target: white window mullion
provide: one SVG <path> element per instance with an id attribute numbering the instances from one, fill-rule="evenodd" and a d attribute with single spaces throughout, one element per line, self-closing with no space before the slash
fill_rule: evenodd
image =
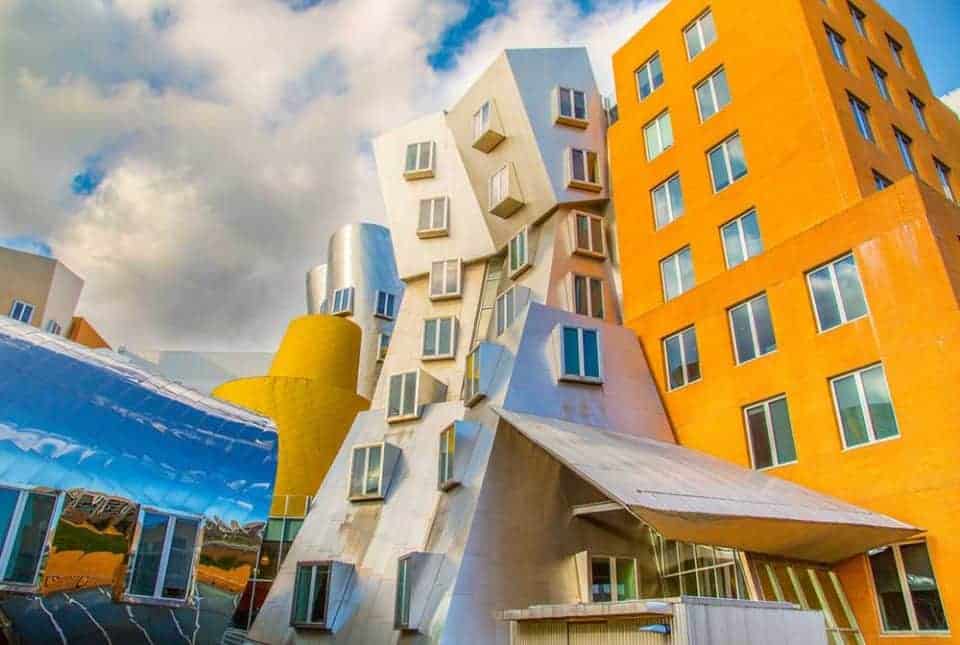
<path id="1" fill-rule="evenodd" d="M 158 575 L 154 590 L 154 597 L 161 598 L 166 575 L 166 571 L 169 559 L 171 547 L 175 529 L 176 518 L 173 516 L 168 516 L 167 523 L 158 571 Z"/>
<path id="2" fill-rule="evenodd" d="M 684 286 L 682 282 L 682 272 L 680 268 L 679 252 L 673 256 L 673 268 L 675 273 L 676 281 L 679 290 L 677 295 L 681 294 L 685 291 Z"/>
<path id="3" fill-rule="evenodd" d="M 764 402 L 763 405 L 765 419 L 767 426 L 766 431 L 767 429 L 768 440 L 771 452 L 771 460 L 774 465 L 779 465 L 779 458 L 777 453 L 775 437 L 773 428 L 772 415 L 770 409 L 770 402 Z"/>
<path id="4" fill-rule="evenodd" d="M 738 242 L 741 247 L 743 257 L 745 262 L 750 257 L 747 246 L 745 237 L 745 233 L 743 229 L 743 216 L 742 216 L 736 220 L 738 236 Z"/>
<path id="5" fill-rule="evenodd" d="M 831 284 L 841 318 L 841 323 L 847 322 L 848 318 L 841 295 L 840 288 L 835 266 L 836 262 L 832 262 L 828 265 L 831 279 Z"/>
<path id="6" fill-rule="evenodd" d="M 791 565 L 786 568 L 796 595 L 800 602 L 803 609 L 811 609 L 811 605 L 807 600 L 804 592 L 794 569 Z"/>
<path id="7" fill-rule="evenodd" d="M 4 542 L 2 552 L 0 552 L 0 579 L 5 578 L 7 570 L 14 546 L 16 533 L 22 518 L 26 503 L 27 491 L 19 490 L 18 496 Z"/>
<path id="8" fill-rule="evenodd" d="M 859 371 L 853 374 L 857 388 L 861 409 L 864 418 L 867 431 L 871 442 L 877 441 L 870 413 L 861 376 L 863 371 Z"/>
<path id="9" fill-rule="evenodd" d="M 771 565 L 766 563 L 763 565 L 774 592 L 777 601 L 782 602 L 786 599 L 785 598 L 781 585 Z"/>
<path id="10" fill-rule="evenodd" d="M 728 143 L 729 140 L 722 142 L 721 147 L 724 159 L 725 166 L 727 170 L 729 181 L 732 184 L 735 180 L 733 169 L 729 152 Z"/>
<path id="11" fill-rule="evenodd" d="M 753 305 L 754 301 L 751 300 L 746 303 L 751 334 L 751 341 L 755 354 L 755 358 L 760 357 L 761 355 L 759 344 L 759 339 L 754 316 Z"/>
<path id="12" fill-rule="evenodd" d="M 687 362 L 685 352 L 685 348 L 684 335 L 686 330 L 681 332 L 677 335 L 679 340 L 680 358 L 681 362 L 680 366 L 682 375 L 683 385 L 687 385 L 689 383 L 689 379 L 687 371 Z M 668 379 L 669 377 L 669 368 L 668 370 Z"/>

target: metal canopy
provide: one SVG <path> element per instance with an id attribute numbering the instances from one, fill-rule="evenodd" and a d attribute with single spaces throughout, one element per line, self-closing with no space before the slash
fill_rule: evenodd
<path id="1" fill-rule="evenodd" d="M 496 413 L 519 432 L 613 500 L 621 504 L 666 537 L 682 541 L 725 546 L 748 551 L 819 562 L 834 562 L 916 534 L 920 529 L 777 478 L 760 473 L 681 446 L 583 425 L 495 408 Z"/>

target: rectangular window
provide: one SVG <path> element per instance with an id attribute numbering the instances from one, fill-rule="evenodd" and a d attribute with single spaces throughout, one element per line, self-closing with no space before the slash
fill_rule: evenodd
<path id="1" fill-rule="evenodd" d="M 908 92 L 910 103 L 916 119 L 919 125 L 923 131 L 929 131 L 928 124 L 925 115 L 925 104 L 917 97 L 911 93 Z"/>
<path id="2" fill-rule="evenodd" d="M 395 294 L 382 291 L 378 291 L 376 298 L 376 308 L 375 315 L 384 319 L 391 320 L 395 318 L 395 304 L 396 298 Z"/>
<path id="3" fill-rule="evenodd" d="M 647 160 L 651 160 L 657 157 L 664 151 L 673 145 L 673 135 L 671 121 L 669 112 L 663 112 L 652 121 L 645 126 L 643 130 L 646 149 L 646 154 Z"/>
<path id="4" fill-rule="evenodd" d="M 479 345 L 468 354 L 465 364 L 465 369 L 463 385 L 463 400 L 469 405 L 482 397 L 483 393 L 480 387 L 480 372 Z"/>
<path id="5" fill-rule="evenodd" d="M 351 315 L 353 311 L 354 290 L 352 286 L 335 290 L 333 300 L 333 305 L 330 312 L 333 315 Z"/>
<path id="6" fill-rule="evenodd" d="M 200 531 L 200 522 L 198 518 L 181 517 L 141 508 L 139 522 L 139 537 L 134 555 L 133 571 L 127 591 L 128 595 L 157 599 L 186 600 L 192 585 L 194 558 Z"/>
<path id="7" fill-rule="evenodd" d="M 528 228 L 524 227 L 518 234 L 511 239 L 508 245 L 508 256 L 509 276 L 511 279 L 515 277 L 523 271 L 532 265 L 529 259 L 528 236 Z"/>
<path id="8" fill-rule="evenodd" d="M 636 71 L 636 79 L 639 99 L 643 100 L 664 84 L 664 76 L 660 59 L 659 54 L 656 54 Z"/>
<path id="9" fill-rule="evenodd" d="M 419 214 L 417 230 L 418 237 L 432 237 L 446 235 L 448 232 L 448 213 L 449 199 L 446 197 L 436 197 L 434 198 L 422 199 L 419 203 Z"/>
<path id="10" fill-rule="evenodd" d="M 694 88 L 701 121 L 705 121 L 724 107 L 730 102 L 731 98 L 724 69 L 720 68 Z"/>
<path id="11" fill-rule="evenodd" d="M 594 213 L 575 212 L 575 237 L 574 241 L 576 253 L 601 258 L 605 258 L 604 228 L 603 217 Z"/>
<path id="12" fill-rule="evenodd" d="M 689 60 L 695 57 L 715 41 L 717 36 L 716 29 L 712 13 L 708 10 L 691 23 L 684 31 L 685 41 Z"/>
<path id="13" fill-rule="evenodd" d="M 326 626 L 328 597 L 332 570 L 330 563 L 297 563 L 294 592 L 292 623 L 299 626 L 311 626 L 322 627 Z"/>
<path id="14" fill-rule="evenodd" d="M 852 20 L 856 30 L 861 37 L 867 39 L 868 37 L 866 26 L 866 14 L 860 9 L 851 3 L 848 5 Z"/>
<path id="15" fill-rule="evenodd" d="M 390 334 L 382 332 L 380 332 L 378 336 L 378 344 L 377 361 L 382 362 L 386 357 L 388 352 L 390 340 Z"/>
<path id="16" fill-rule="evenodd" d="M 422 351 L 423 360 L 454 358 L 455 350 L 456 321 L 455 317 L 445 317 L 441 318 L 433 318 L 424 320 Z"/>
<path id="17" fill-rule="evenodd" d="M 488 212 L 506 219 L 523 206 L 523 199 L 515 169 L 511 163 L 506 163 L 490 176 L 488 195 Z"/>
<path id="18" fill-rule="evenodd" d="M 491 207 L 495 206 L 504 200 L 508 196 L 509 182 L 509 166 L 505 165 L 491 175 L 489 189 L 489 203 Z"/>
<path id="19" fill-rule="evenodd" d="M 844 447 L 849 448 L 899 436 L 898 427 L 882 363 L 830 379 L 837 415 L 841 427 Z"/>
<path id="20" fill-rule="evenodd" d="M 945 164 L 935 157 L 933 159 L 936 172 L 942 189 L 948 200 L 952 201 L 956 201 L 951 182 L 951 169 Z"/>
<path id="21" fill-rule="evenodd" d="M 590 556 L 590 602 L 618 602 L 638 599 L 637 561 L 633 558 L 599 556 Z"/>
<path id="22" fill-rule="evenodd" d="M 948 626 L 945 613 L 926 543 L 921 541 L 882 547 L 869 551 L 870 564 L 884 633 L 916 632 L 947 632 Z"/>
<path id="23" fill-rule="evenodd" d="M 693 287 L 695 282 L 691 251 L 689 246 L 660 261 L 660 266 L 664 297 L 665 301 L 672 300 Z"/>
<path id="24" fill-rule="evenodd" d="M 456 426 L 450 426 L 443 431 L 440 436 L 439 449 L 438 486 L 442 491 L 448 489 L 451 484 L 455 483 L 454 462 L 454 458 L 456 447 Z"/>
<path id="25" fill-rule="evenodd" d="M 741 364 L 767 354 L 776 350 L 776 342 L 767 297 L 764 293 L 729 310 L 730 325 L 734 343 L 735 356 L 737 364 Z"/>
<path id="26" fill-rule="evenodd" d="M 28 324 L 30 323 L 35 310 L 34 306 L 19 300 L 14 300 L 10 312 L 10 317 L 18 321 Z"/>
<path id="27" fill-rule="evenodd" d="M 558 87 L 557 92 L 558 108 L 558 122 L 583 127 L 588 119 L 585 92 L 570 88 Z"/>
<path id="28" fill-rule="evenodd" d="M 50 538 L 49 531 L 56 521 L 58 502 L 58 495 L 0 486 L 0 539 L 3 545 L 0 554 L 0 583 L 19 585 L 32 589 L 38 585 L 38 577 L 42 555 Z"/>
<path id="29" fill-rule="evenodd" d="M 853 95 L 848 93 L 848 98 L 857 128 L 864 139 L 871 142 L 875 141 L 869 117 L 869 106 L 865 103 Z"/>
<path id="30" fill-rule="evenodd" d="M 562 379 L 596 383 L 602 382 L 601 353 L 599 331 L 595 329 L 568 326 L 564 325 L 560 327 L 561 337 L 561 365 Z"/>
<path id="31" fill-rule="evenodd" d="M 679 174 L 677 174 L 655 187 L 651 192 L 656 228 L 659 229 L 680 217 L 684 211 L 684 205 Z"/>
<path id="32" fill-rule="evenodd" d="M 786 396 L 781 396 L 743 408 L 751 456 L 751 462 L 754 469 L 760 470 L 771 467 L 796 462 L 797 458 L 787 404 Z"/>
<path id="33" fill-rule="evenodd" d="M 700 380 L 701 376 L 700 366 L 695 328 L 691 326 L 664 339 L 663 344 L 668 386 L 670 391 Z"/>
<path id="34" fill-rule="evenodd" d="M 56 335 L 61 335 L 62 329 L 61 325 L 53 320 L 49 320 L 46 326 L 46 332 Z"/>
<path id="35" fill-rule="evenodd" d="M 872 170 L 873 174 L 875 185 L 878 191 L 883 190 L 891 186 L 893 182 L 888 178 L 875 170 Z"/>
<path id="36" fill-rule="evenodd" d="M 491 104 L 487 100 L 474 115 L 473 122 L 474 139 L 476 142 L 489 129 L 490 123 Z"/>
<path id="37" fill-rule="evenodd" d="M 604 317 L 603 284 L 601 279 L 579 275 L 573 275 L 574 312 L 580 315 L 589 316 L 601 319 Z"/>
<path id="38" fill-rule="evenodd" d="M 888 34 L 886 36 L 891 55 L 898 67 L 905 70 L 905 66 L 902 54 L 903 48 L 901 44 Z"/>
<path id="39" fill-rule="evenodd" d="M 495 306 L 496 312 L 496 330 L 497 336 L 501 335 L 512 323 L 515 319 L 518 312 L 516 299 L 517 291 L 515 287 L 511 287 L 502 293 L 497 297 Z"/>
<path id="40" fill-rule="evenodd" d="M 404 176 L 409 179 L 432 177 L 434 173 L 434 158 L 435 146 L 433 142 L 418 142 L 409 144 L 406 149 Z"/>
<path id="41" fill-rule="evenodd" d="M 825 26 L 826 33 L 833 56 L 838 63 L 845 68 L 849 67 L 844 47 L 845 47 L 845 39 L 838 33 L 829 27 Z"/>
<path id="42" fill-rule="evenodd" d="M 738 132 L 707 152 L 709 161 L 714 191 L 718 192 L 746 175 L 747 171 L 743 147 Z"/>
<path id="43" fill-rule="evenodd" d="M 460 259 L 451 259 L 433 262 L 431 266 L 430 283 L 430 295 L 431 299 L 455 298 L 461 296 L 461 282 L 462 264 Z"/>
<path id="44" fill-rule="evenodd" d="M 761 253 L 763 249 L 757 216 L 755 210 L 751 210 L 721 227 L 721 234 L 727 268 L 732 268 Z"/>
<path id="45" fill-rule="evenodd" d="M 399 629 L 405 629 L 410 627 L 410 603 L 412 588 L 412 559 L 409 555 L 398 560 L 398 567 L 395 603 L 395 627 Z"/>
<path id="46" fill-rule="evenodd" d="M 840 258 L 813 270 L 807 274 L 807 280 L 814 306 L 819 331 L 823 332 L 868 315 L 866 300 L 853 254 L 848 254 Z"/>
<path id="47" fill-rule="evenodd" d="M 593 151 L 571 148 L 570 151 L 570 186 L 574 188 L 578 188 L 590 190 L 595 190 L 601 186 L 599 175 L 599 159 L 597 153 Z"/>
<path id="48" fill-rule="evenodd" d="M 892 101 L 887 83 L 887 73 L 882 68 L 872 61 L 870 61 L 871 72 L 880 95 L 885 101 Z"/>
<path id="49" fill-rule="evenodd" d="M 666 539 L 652 531 L 656 538 L 655 543 L 664 591 L 664 596 L 690 595 L 694 596 L 747 599 L 747 595 L 737 552 L 727 548 L 687 543 Z"/>
<path id="50" fill-rule="evenodd" d="M 387 419 L 395 419 L 412 418 L 418 416 L 417 399 L 418 371 L 409 372 L 390 375 L 387 415 Z"/>
<path id="51" fill-rule="evenodd" d="M 349 499 L 374 499 L 383 497 L 383 466 L 384 444 L 367 445 L 357 446 L 352 449 L 351 458 L 350 480 Z"/>
<path id="52" fill-rule="evenodd" d="M 289 552 L 289 548 L 303 524 L 303 518 L 297 518 L 273 517 L 268 520 L 260 550 L 260 554 L 255 577 L 260 580 L 271 580 L 275 578 L 281 563 Z"/>
<path id="53" fill-rule="evenodd" d="M 916 172 L 916 167 L 912 155 L 911 147 L 912 145 L 912 139 L 896 127 L 893 127 L 898 148 L 905 166 L 910 172 Z"/>

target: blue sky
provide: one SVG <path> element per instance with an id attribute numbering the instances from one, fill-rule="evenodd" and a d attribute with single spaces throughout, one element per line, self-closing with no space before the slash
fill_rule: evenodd
<path id="1" fill-rule="evenodd" d="M 936 95 L 941 96 L 954 89 L 960 87 L 960 35 L 960 0 L 880 0 L 881 4 L 899 21 L 904 25 L 910 34 L 934 91 Z"/>

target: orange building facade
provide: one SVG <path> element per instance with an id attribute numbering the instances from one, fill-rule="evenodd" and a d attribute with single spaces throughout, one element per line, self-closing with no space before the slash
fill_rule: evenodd
<path id="1" fill-rule="evenodd" d="M 960 213 L 955 201 L 960 185 L 950 169 L 960 170 L 960 120 L 933 95 L 908 34 L 873 0 L 779 0 L 772 2 L 674 0 L 613 56 L 619 119 L 608 132 L 623 281 L 625 323 L 638 333 L 678 439 L 684 445 L 784 478 L 923 528 L 916 544 L 880 549 L 836 566 L 865 642 L 943 643 L 960 625 L 960 526 L 955 509 L 960 505 L 960 437 L 953 429 L 960 414 Z"/>

